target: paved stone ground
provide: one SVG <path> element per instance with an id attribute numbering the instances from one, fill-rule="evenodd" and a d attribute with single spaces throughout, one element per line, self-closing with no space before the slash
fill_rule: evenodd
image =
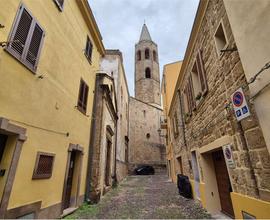
<path id="1" fill-rule="evenodd" d="M 114 219 L 168 219 L 191 218 L 211 218 L 211 216 L 196 202 L 194 200 L 186 199 L 178 194 L 177 188 L 175 184 L 169 181 L 166 175 L 154 175 L 152 176 L 130 176 L 117 187 L 108 192 L 101 200 L 99 204 L 95 205 L 89 205 L 85 204 L 81 208 L 71 215 L 66 217 L 74 219 L 83 218 Z"/>

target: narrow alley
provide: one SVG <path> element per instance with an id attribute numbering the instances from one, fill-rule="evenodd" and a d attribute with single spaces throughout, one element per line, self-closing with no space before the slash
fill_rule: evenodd
<path id="1" fill-rule="evenodd" d="M 85 204 L 74 213 L 66 217 L 69 219 L 77 219 L 81 218 L 86 219 L 92 219 L 94 218 L 101 219 L 164 219 L 205 218 L 212 218 L 201 206 L 196 200 L 188 199 L 181 197 L 178 193 L 176 185 L 169 181 L 167 175 L 163 175 L 139 176 L 129 176 L 115 188 L 107 193 L 97 205 L 89 205 Z"/>

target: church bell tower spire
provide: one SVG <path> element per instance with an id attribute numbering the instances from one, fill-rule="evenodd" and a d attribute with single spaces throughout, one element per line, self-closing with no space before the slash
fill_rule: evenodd
<path id="1" fill-rule="evenodd" d="M 139 41 L 135 46 L 135 98 L 144 102 L 151 104 L 155 104 L 160 106 L 161 101 L 160 96 L 160 75 L 159 70 L 158 51 L 158 47 L 156 43 L 152 39 L 146 24 L 143 24 Z"/>

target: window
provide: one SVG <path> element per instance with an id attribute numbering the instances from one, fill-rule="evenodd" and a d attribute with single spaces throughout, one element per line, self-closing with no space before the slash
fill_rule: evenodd
<path id="1" fill-rule="evenodd" d="M 150 57 L 150 53 L 148 47 L 145 51 L 145 59 L 149 59 Z"/>
<path id="2" fill-rule="evenodd" d="M 228 44 L 226 34 L 225 34 L 223 22 L 221 20 L 220 24 L 219 24 L 214 36 L 216 46 L 218 55 L 220 56 L 221 52 L 221 50 L 226 48 Z"/>
<path id="3" fill-rule="evenodd" d="M 149 67 L 147 67 L 145 71 L 145 78 L 151 78 L 151 71 Z"/>
<path id="4" fill-rule="evenodd" d="M 37 155 L 35 166 L 33 174 L 32 179 L 42 179 L 49 178 L 52 176 L 52 172 L 54 160 L 55 154 L 40 152 L 38 152 Z"/>
<path id="5" fill-rule="evenodd" d="M 157 61 L 157 55 L 155 49 L 153 52 L 153 60 L 156 61 Z"/>
<path id="6" fill-rule="evenodd" d="M 86 113 L 87 107 L 87 103 L 89 87 L 88 86 L 84 81 L 84 80 L 81 79 L 80 84 L 79 94 L 77 106 L 80 111 L 84 113 Z"/>
<path id="7" fill-rule="evenodd" d="M 198 53 L 197 52 L 196 60 L 193 66 L 191 74 L 192 79 L 192 83 L 194 95 L 195 100 L 198 101 L 200 100 L 202 96 L 206 94 L 208 88 L 207 85 L 206 75 L 203 63 L 201 51 L 200 49 Z"/>
<path id="8" fill-rule="evenodd" d="M 174 113 L 173 122 L 173 128 L 174 134 L 176 137 L 179 133 L 178 123 L 177 112 Z"/>
<path id="9" fill-rule="evenodd" d="M 137 51 L 137 60 L 140 61 L 141 59 L 141 51 L 139 51 L 141 50 Z"/>
<path id="10" fill-rule="evenodd" d="M 190 115 L 195 108 L 196 108 L 196 104 L 194 100 L 194 97 L 192 85 L 192 79 L 190 75 L 187 80 L 186 87 L 185 85 L 184 92 L 184 107 L 185 113 Z"/>
<path id="11" fill-rule="evenodd" d="M 58 7 L 61 12 L 63 9 L 64 4 L 64 0 L 54 0 L 54 1 Z"/>
<path id="12" fill-rule="evenodd" d="M 92 54 L 93 46 L 91 42 L 89 37 L 87 36 L 86 46 L 85 51 L 85 55 L 88 60 L 88 62 L 89 60 L 91 64 L 92 58 Z"/>
<path id="13" fill-rule="evenodd" d="M 21 62 L 28 68 L 32 71 L 36 71 L 39 58 L 45 34 L 43 30 L 37 21 L 25 7 L 21 5 L 18 13 L 13 27 L 8 41 L 11 42 L 7 47 L 6 50 L 17 59 Z"/>

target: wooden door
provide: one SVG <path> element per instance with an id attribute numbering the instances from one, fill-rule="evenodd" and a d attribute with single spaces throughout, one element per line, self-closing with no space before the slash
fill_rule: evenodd
<path id="1" fill-rule="evenodd" d="M 6 143 L 8 136 L 1 134 L 0 135 L 0 165 L 1 163 L 1 162 L 4 152 L 6 144 Z"/>
<path id="2" fill-rule="evenodd" d="M 106 186 L 110 186 L 111 172 L 111 147 L 112 143 L 108 140 L 107 141 L 107 150 L 106 161 L 105 176 L 105 182 Z"/>
<path id="3" fill-rule="evenodd" d="M 64 209 L 69 208 L 70 206 L 70 202 L 72 187 L 73 176 L 75 164 L 76 152 L 74 151 L 72 151 L 71 154 L 69 166 L 68 171 L 67 186 L 66 184 L 65 200 Z"/>
<path id="4" fill-rule="evenodd" d="M 212 155 L 214 164 L 218 188 L 219 193 L 222 212 L 231 217 L 234 217 L 234 215 L 232 203 L 230 193 L 232 190 L 228 173 L 226 164 L 222 150 L 218 150 L 220 151 L 213 152 Z"/>

